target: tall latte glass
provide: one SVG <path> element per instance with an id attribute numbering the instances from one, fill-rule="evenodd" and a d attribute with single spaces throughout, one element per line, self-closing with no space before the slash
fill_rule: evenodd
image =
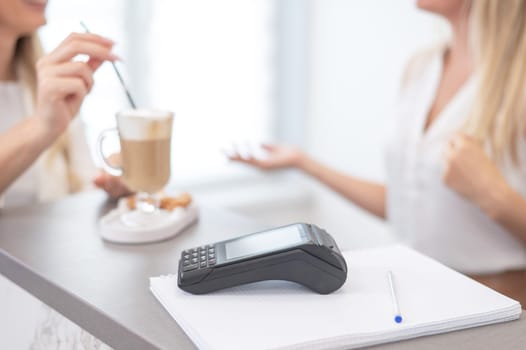
<path id="1" fill-rule="evenodd" d="M 137 193 L 136 209 L 122 216 L 122 222 L 129 226 L 141 226 L 148 225 L 162 219 L 155 193 L 161 191 L 168 182 L 170 177 L 170 158 L 173 112 L 151 109 L 134 109 L 120 112 L 116 114 L 117 124 L 117 129 L 110 129 L 105 131 L 100 135 L 98 143 L 98 152 L 102 159 L 104 169 L 112 175 L 121 176 L 124 182 L 129 188 Z M 122 164 L 119 168 L 108 162 L 101 149 L 105 139 L 112 134 L 118 134 L 120 143 Z"/>

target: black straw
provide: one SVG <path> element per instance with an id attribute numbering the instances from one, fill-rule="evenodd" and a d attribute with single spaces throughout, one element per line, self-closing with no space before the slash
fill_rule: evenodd
<path id="1" fill-rule="evenodd" d="M 114 62 L 111 62 L 111 63 L 116 74 L 124 90 L 129 102 L 133 109 L 137 108 L 135 103 L 121 75 Z M 85 30 L 87 33 L 91 33 L 90 31 L 85 24 L 81 21 L 80 24 Z"/>

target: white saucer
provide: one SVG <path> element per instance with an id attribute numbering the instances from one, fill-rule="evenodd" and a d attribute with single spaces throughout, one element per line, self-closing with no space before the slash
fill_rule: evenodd
<path id="1" fill-rule="evenodd" d="M 161 210 L 162 220 L 146 227 L 131 227 L 124 225 L 121 219 L 122 214 L 130 211 L 127 205 L 126 198 L 119 199 L 117 208 L 108 213 L 99 220 L 100 236 L 107 241 L 117 243 L 145 243 L 165 240 L 174 237 L 197 220 L 198 216 L 198 208 L 195 203 L 191 203 L 187 208 L 178 207 L 171 211 Z"/>

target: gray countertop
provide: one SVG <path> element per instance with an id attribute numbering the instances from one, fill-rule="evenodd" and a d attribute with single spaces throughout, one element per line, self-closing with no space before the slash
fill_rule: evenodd
<path id="1" fill-rule="evenodd" d="M 262 225 L 230 212 L 202 207 L 199 222 L 173 239 L 159 243 L 143 245 L 120 245 L 104 242 L 98 237 L 97 219 L 111 209 L 113 204 L 106 201 L 104 194 L 95 192 L 75 196 L 53 203 L 21 209 L 4 209 L 0 211 L 0 273 L 5 276 L 115 349 L 195 349 L 194 345 L 177 324 L 161 306 L 149 291 L 149 277 L 176 272 L 181 249 L 224 239 L 266 228 Z M 526 347 L 526 319 L 524 313 L 519 321 L 512 322 L 378 346 L 374 349 L 436 349 L 461 347 L 465 349 L 514 349 Z"/>

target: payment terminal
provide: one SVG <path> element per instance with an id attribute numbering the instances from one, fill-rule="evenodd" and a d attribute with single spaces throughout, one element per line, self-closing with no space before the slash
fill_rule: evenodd
<path id="1" fill-rule="evenodd" d="M 182 290 L 195 294 L 202 294 L 243 284 L 266 280 L 284 280 L 296 282 L 320 294 L 327 294 L 335 291 L 343 285 L 347 276 L 347 268 L 346 263 L 335 241 L 328 233 L 314 225 L 299 223 L 245 235 L 237 238 L 189 249 L 183 251 L 179 262 L 178 285 Z"/>

